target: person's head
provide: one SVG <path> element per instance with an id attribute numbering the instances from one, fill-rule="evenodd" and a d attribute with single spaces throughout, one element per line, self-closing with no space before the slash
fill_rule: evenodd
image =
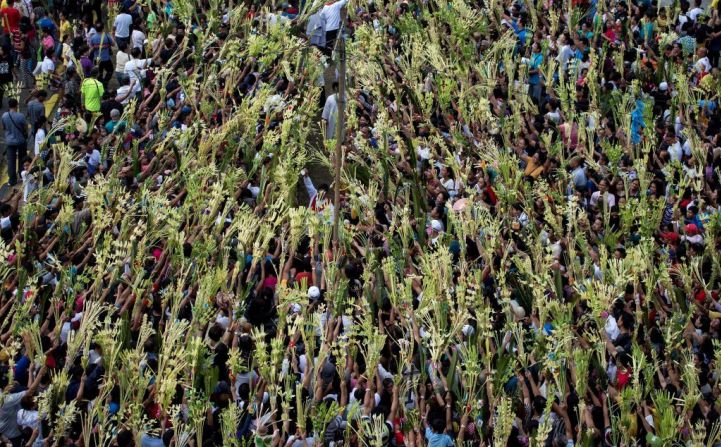
<path id="1" fill-rule="evenodd" d="M 35 399 L 33 395 L 26 394 L 21 400 L 21 408 L 27 411 L 34 410 L 36 406 Z"/>
<path id="2" fill-rule="evenodd" d="M 324 183 L 320 184 L 317 190 L 319 200 L 320 199 L 322 199 L 327 196 L 329 190 L 329 186 L 327 183 Z"/>
<path id="3" fill-rule="evenodd" d="M 120 119 L 121 115 L 119 110 L 117 109 L 112 109 L 110 113 L 110 117 L 112 121 L 117 121 Z"/>
<path id="4" fill-rule="evenodd" d="M 224 331 L 222 327 L 218 324 L 214 324 L 209 330 L 208 332 L 208 336 L 212 341 L 217 342 L 221 339 L 222 336 Z"/>
<path id="5" fill-rule="evenodd" d="M 442 421 L 444 420 L 440 418 L 436 418 L 431 421 L 431 429 L 432 429 L 434 433 L 439 433 L 437 434 L 443 433 L 443 432 L 445 428 L 445 421 Z"/>
<path id="6" fill-rule="evenodd" d="M 131 51 L 131 56 L 136 59 L 141 57 L 141 49 L 137 47 L 134 47 Z"/>
<path id="7" fill-rule="evenodd" d="M 134 436 L 132 432 L 128 430 L 121 430 L 117 435 L 116 439 L 118 447 L 132 447 L 135 445 Z"/>
<path id="8" fill-rule="evenodd" d="M 10 98 L 8 101 L 8 105 L 9 109 L 17 109 L 18 105 L 18 100 L 14 98 Z"/>
<path id="9" fill-rule="evenodd" d="M 103 32 L 104 28 L 104 26 L 102 22 L 97 22 L 94 27 L 97 32 L 99 33 Z"/>
<path id="10" fill-rule="evenodd" d="M 99 76 L 99 71 L 98 67 L 94 67 L 91 69 L 90 76 L 92 78 L 98 78 Z"/>
<path id="11" fill-rule="evenodd" d="M 128 43 L 125 41 L 121 41 L 117 43 L 117 44 L 119 51 L 126 52 L 127 52 L 128 47 Z"/>

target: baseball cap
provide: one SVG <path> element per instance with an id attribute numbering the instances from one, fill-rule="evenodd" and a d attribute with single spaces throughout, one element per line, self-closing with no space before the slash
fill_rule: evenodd
<path id="1" fill-rule="evenodd" d="M 315 300 L 319 299 L 321 295 L 320 290 L 317 286 L 311 286 L 308 290 L 308 297 L 313 300 Z"/>
<path id="2" fill-rule="evenodd" d="M 435 219 L 431 221 L 431 228 L 435 231 L 439 232 L 443 231 L 443 225 L 439 220 L 435 220 Z"/>

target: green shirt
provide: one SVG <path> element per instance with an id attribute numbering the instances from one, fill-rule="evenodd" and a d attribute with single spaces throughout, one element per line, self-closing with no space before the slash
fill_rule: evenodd
<path id="1" fill-rule="evenodd" d="M 102 96 L 104 93 L 104 86 L 100 81 L 90 78 L 86 78 L 81 85 L 81 90 L 84 100 L 84 106 L 87 111 L 94 112 L 98 112 L 100 111 Z"/>

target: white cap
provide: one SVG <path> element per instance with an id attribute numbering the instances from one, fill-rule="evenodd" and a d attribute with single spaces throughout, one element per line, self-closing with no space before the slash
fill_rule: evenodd
<path id="1" fill-rule="evenodd" d="M 316 299 L 320 298 L 321 293 L 319 288 L 315 286 L 311 286 L 308 290 L 308 297 L 311 299 Z"/>
<path id="2" fill-rule="evenodd" d="M 464 336 L 468 337 L 472 336 L 475 332 L 474 328 L 471 326 L 467 324 L 462 327 L 462 332 Z"/>
<path id="3" fill-rule="evenodd" d="M 443 225 L 441 221 L 435 219 L 431 221 L 431 228 L 435 231 L 440 232 L 444 230 Z"/>
<path id="4" fill-rule="evenodd" d="M 659 90 L 662 91 L 666 91 L 668 88 L 668 83 L 664 81 L 659 84 Z"/>
<path id="5" fill-rule="evenodd" d="M 299 313 L 301 311 L 301 307 L 300 305 L 296 303 L 292 303 L 290 306 L 290 313 L 293 314 Z"/>

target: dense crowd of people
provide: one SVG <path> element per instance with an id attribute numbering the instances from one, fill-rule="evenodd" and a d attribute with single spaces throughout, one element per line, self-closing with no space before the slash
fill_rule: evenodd
<path id="1" fill-rule="evenodd" d="M 455 0 L 228 2 L 213 0 L 3 0 L 0 6 L 0 96 L 8 181 L 0 206 L 0 443 L 13 446 L 403 446 L 721 446 L 721 208 L 721 71 L 721 18 L 718 1 L 576 0 L 563 1 Z M 347 55 L 347 71 L 338 62 L 342 47 Z M 328 183 L 340 165 L 340 183 Z M 334 160 L 338 138 L 343 158 Z"/>

